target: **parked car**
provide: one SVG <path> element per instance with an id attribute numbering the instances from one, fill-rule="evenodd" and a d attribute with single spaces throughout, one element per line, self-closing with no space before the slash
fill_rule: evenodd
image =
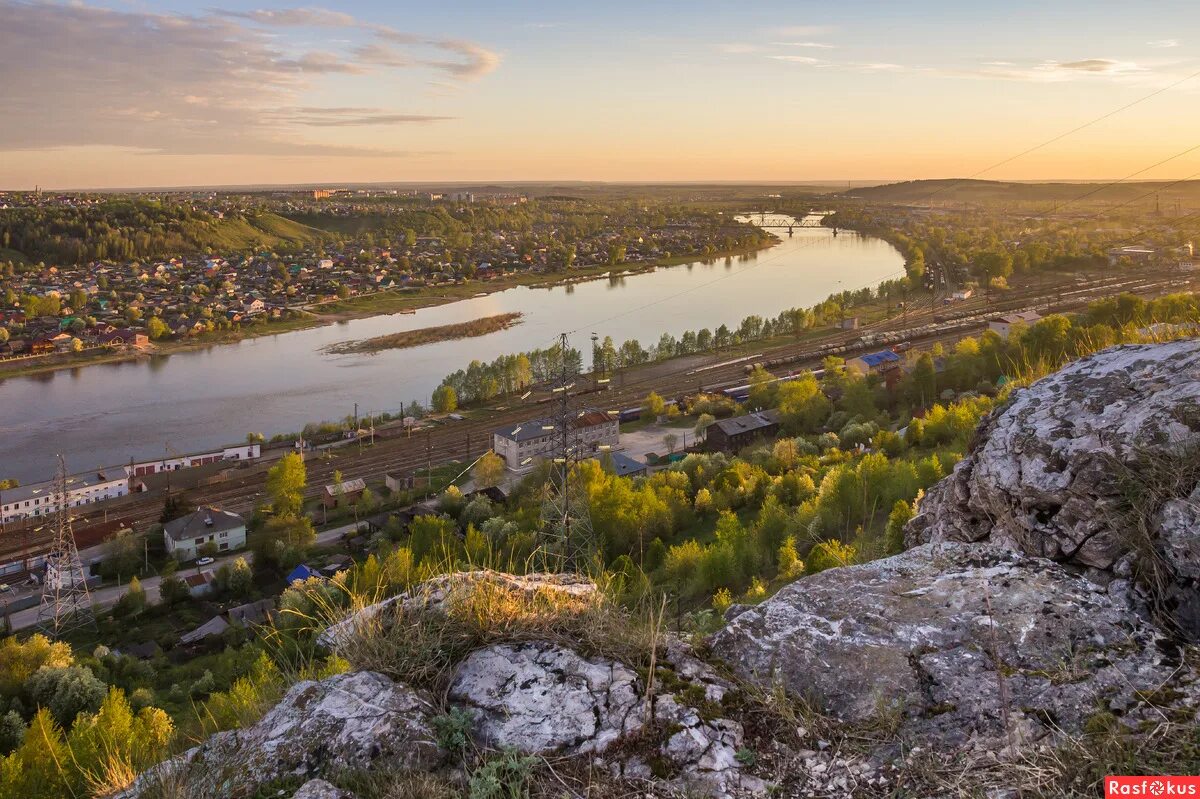
<path id="1" fill-rule="evenodd" d="M 202 557 L 196 561 L 197 566 L 205 566 L 214 563 L 214 557 Z"/>

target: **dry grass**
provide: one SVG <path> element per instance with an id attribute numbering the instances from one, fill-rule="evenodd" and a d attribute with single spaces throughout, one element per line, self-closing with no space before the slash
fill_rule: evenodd
<path id="1" fill-rule="evenodd" d="M 449 682 L 454 667 L 473 651 L 500 642 L 544 641 L 572 648 L 587 656 L 601 655 L 638 667 L 648 668 L 660 645 L 662 609 L 651 605 L 629 612 L 617 606 L 602 588 L 590 594 L 579 595 L 548 587 L 532 591 L 516 590 L 500 581 L 478 579 L 451 588 L 442 602 L 434 603 L 432 596 L 412 595 L 412 601 L 392 604 L 388 611 L 359 624 L 339 643 L 339 653 L 357 670 L 373 670 L 440 694 Z"/>
<path id="2" fill-rule="evenodd" d="M 1116 508 L 1108 512 L 1107 524 L 1111 529 L 1120 531 L 1125 543 L 1135 554 L 1135 578 L 1149 593 L 1158 621 L 1168 629 L 1175 629 L 1172 587 L 1177 579 L 1173 569 L 1159 551 L 1156 525 L 1164 506 L 1171 501 L 1191 502 L 1188 498 L 1200 483 L 1200 453 L 1193 448 L 1180 447 L 1174 450 L 1151 450 L 1143 448 L 1126 461 L 1110 456 L 1108 464 L 1121 494 Z"/>

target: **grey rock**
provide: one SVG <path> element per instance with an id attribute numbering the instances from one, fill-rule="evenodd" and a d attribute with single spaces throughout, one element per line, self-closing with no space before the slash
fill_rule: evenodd
<path id="1" fill-rule="evenodd" d="M 152 788 L 161 777 L 170 776 L 182 779 L 198 794 L 237 797 L 253 794 L 258 786 L 282 777 L 331 775 L 346 769 L 367 768 L 378 761 L 396 769 L 427 770 L 437 767 L 444 758 L 429 724 L 432 708 L 428 701 L 410 688 L 373 671 L 337 675 L 318 682 L 304 680 L 292 686 L 281 701 L 252 727 L 216 734 L 197 747 L 143 775 L 120 799 L 153 795 Z"/>
<path id="2" fill-rule="evenodd" d="M 1127 482 L 1149 458 L 1191 452 L 1200 446 L 1200 340 L 1183 340 L 1164 344 L 1117 346 L 1072 363 L 1058 372 L 1013 393 L 1008 403 L 984 419 L 968 452 L 949 477 L 931 488 L 905 532 L 908 545 L 945 541 L 987 542 L 1075 566 L 1105 583 L 1105 573 L 1117 571 L 1136 549 L 1124 520 Z M 1191 634 L 1200 635 L 1200 594 L 1196 593 L 1200 570 L 1200 519 L 1190 487 L 1162 508 L 1157 522 L 1159 554 L 1176 577 L 1170 599 L 1181 607 L 1180 620 Z"/>
<path id="3" fill-rule="evenodd" d="M 343 790 L 322 779 L 314 779 L 307 782 L 293 795 L 292 799 L 355 799 L 354 794 Z"/>
<path id="4" fill-rule="evenodd" d="M 602 755 L 616 744 L 646 731 L 652 715 L 658 729 L 671 730 L 657 752 L 675 767 L 670 787 L 678 792 L 724 797 L 760 794 L 767 788 L 762 781 L 746 773 L 736 757 L 745 737 L 741 725 L 728 719 L 705 719 L 670 693 L 655 697 L 652 708 L 637 673 L 617 661 L 601 657 L 587 658 L 549 641 L 494 645 L 470 654 L 455 673 L 447 695 L 452 704 L 473 713 L 473 735 L 480 744 L 496 748 L 514 748 L 528 754 L 595 755 L 612 773 L 632 779 L 649 780 L 652 772 L 643 758 L 624 754 L 607 759 Z M 676 640 L 668 645 L 668 659 L 682 679 L 705 686 L 706 696 L 720 698 L 730 685 Z"/>
<path id="5" fill-rule="evenodd" d="M 1137 614 L 1118 604 L 1101 588 L 1049 561 L 993 546 L 952 543 L 923 545 L 896 556 L 863 565 L 833 569 L 797 581 L 739 617 L 710 639 L 711 650 L 744 678 L 768 688 L 780 681 L 792 694 L 816 699 L 831 715 L 854 723 L 876 718 L 882 712 L 899 714 L 899 737 L 942 747 L 999 751 L 1010 743 L 1022 744 L 1057 731 L 1078 732 L 1103 701 L 1122 696 L 1130 707 L 1139 705 L 1135 693 L 1174 685 L 1182 678 L 1159 648 L 1159 634 Z"/>
<path id="6" fill-rule="evenodd" d="M 585 602 L 600 596 L 594 583 L 576 574 L 558 574 L 540 573 L 517 575 L 489 570 L 478 570 L 438 576 L 425 581 L 405 592 L 364 608 L 330 626 L 319 635 L 317 640 L 320 645 L 336 650 L 343 641 L 357 632 L 370 632 L 381 626 L 386 627 L 390 615 L 407 612 L 446 612 L 453 602 L 466 596 L 481 586 L 501 589 L 528 597 L 541 593 L 548 593 Z"/>
<path id="7" fill-rule="evenodd" d="M 543 641 L 517 644 L 501 644 L 475 651 L 459 665 L 447 694 L 451 702 L 473 711 L 475 736 L 483 743 L 496 748 L 515 748 L 528 753 L 580 754 L 602 752 L 619 739 L 642 729 L 648 717 L 636 672 L 617 662 L 600 658 L 586 659 L 570 650 Z"/>

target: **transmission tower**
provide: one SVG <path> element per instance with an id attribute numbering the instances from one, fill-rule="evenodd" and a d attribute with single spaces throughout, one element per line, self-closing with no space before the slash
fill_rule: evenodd
<path id="1" fill-rule="evenodd" d="M 558 396 L 552 404 L 554 414 L 542 424 L 553 433 L 544 454 L 550 465 L 541 514 L 541 519 L 547 559 L 562 571 L 580 571 L 588 565 L 596 548 L 587 501 L 581 486 L 572 481 L 572 468 L 585 457 L 576 418 L 583 412 L 573 408 L 570 399 L 570 391 L 574 384 L 568 365 L 568 336 L 564 332 L 560 337 L 561 361 L 560 377 L 552 391 Z"/>
<path id="2" fill-rule="evenodd" d="M 64 459 L 60 455 L 53 493 L 55 514 L 52 546 L 46 558 L 42 595 L 38 615 L 38 627 L 52 637 L 57 638 L 68 632 L 85 626 L 94 627 L 95 621 L 85 572 L 73 536 L 68 486 L 69 480 Z"/>

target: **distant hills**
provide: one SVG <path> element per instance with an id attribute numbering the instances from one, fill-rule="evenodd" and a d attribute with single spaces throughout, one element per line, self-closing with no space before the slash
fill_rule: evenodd
<path id="1" fill-rule="evenodd" d="M 1153 203 L 1156 194 L 1165 209 L 1176 202 L 1200 203 L 1200 180 L 1173 181 L 1148 181 L 1113 183 L 1105 182 L 1055 182 L 1039 183 L 1011 182 L 965 179 L 942 179 L 938 180 L 919 180 L 855 188 L 839 193 L 845 197 L 855 197 L 873 201 L 902 203 L 1041 202 L 1055 202 L 1074 201 L 1086 194 L 1086 203 L 1123 203 L 1145 197 L 1147 203 Z"/>

